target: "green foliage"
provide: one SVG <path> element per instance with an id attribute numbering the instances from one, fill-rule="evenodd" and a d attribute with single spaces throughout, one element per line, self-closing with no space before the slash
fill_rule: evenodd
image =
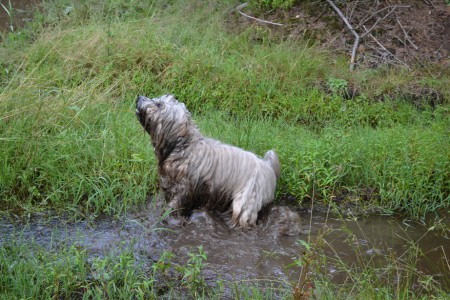
<path id="1" fill-rule="evenodd" d="M 3 11 L 7 14 L 9 21 L 9 29 L 10 31 L 14 31 L 13 23 L 14 17 L 14 10 L 12 6 L 12 4 L 10 0 L 8 0 L 8 3 L 4 3 L 0 2 L 0 6 Z"/>
<path id="2" fill-rule="evenodd" d="M 256 5 L 260 7 L 265 9 L 269 8 L 274 9 L 282 8 L 283 9 L 287 9 L 291 7 L 295 4 L 296 0 L 252 0 L 251 3 Z"/>
<path id="3" fill-rule="evenodd" d="M 110 2 L 87 1 L 72 3 L 62 1 L 44 4 L 44 9 L 22 34 L 12 33 L 0 45 L 0 130 L 1 134 L 0 193 L 2 208 L 22 212 L 52 208 L 69 211 L 82 216 L 88 213 L 120 214 L 157 191 L 157 167 L 149 140 L 134 117 L 134 99 L 137 94 L 155 96 L 170 92 L 186 103 L 205 134 L 263 155 L 268 149 L 275 148 L 281 159 L 283 172 L 279 192 L 294 194 L 300 201 L 310 198 L 328 201 L 349 190 L 358 195 L 368 189 L 373 191 L 371 200 L 388 208 L 404 210 L 416 218 L 449 204 L 449 187 L 446 129 L 448 125 L 448 103 L 417 107 L 406 100 L 383 98 L 372 99 L 370 93 L 362 93 L 349 101 L 343 97 L 352 79 L 346 70 L 346 64 L 329 66 L 329 56 L 301 43 L 279 38 L 268 29 L 252 27 L 240 32 L 227 32 L 224 23 L 227 4 L 213 2 L 207 6 L 195 2 L 173 1 L 136 2 L 119 0 Z M 393 80 L 404 80 L 409 76 L 402 74 L 361 71 L 362 85 L 378 94 L 380 86 L 389 89 Z M 327 93 L 318 82 L 325 82 L 332 94 Z"/>
<path id="4" fill-rule="evenodd" d="M 254 0 L 250 1 L 251 4 L 264 9 L 279 9 L 279 8 L 283 9 L 287 9 L 293 6 L 297 1 L 298 0 Z"/>
<path id="5" fill-rule="evenodd" d="M 420 108 L 408 99 L 396 99 L 385 95 L 409 81 L 417 83 L 417 74 L 407 74 L 394 69 L 361 71 L 353 74 L 347 73 L 347 64 L 333 63 L 329 56 L 301 41 L 290 41 L 267 28 L 257 27 L 230 31 L 227 24 L 229 2 L 165 1 L 47 1 L 26 29 L 3 34 L 0 49 L 0 207 L 2 211 L 20 214 L 49 209 L 68 212 L 75 217 L 102 214 L 121 215 L 157 192 L 157 166 L 149 139 L 134 117 L 134 101 L 137 94 L 156 96 L 170 92 L 186 103 L 204 134 L 244 148 L 263 156 L 267 150 L 274 149 L 280 157 L 282 172 L 278 192 L 292 194 L 300 201 L 311 199 L 331 204 L 336 197 L 345 196 L 343 201 L 351 201 L 405 212 L 409 217 L 422 218 L 429 213 L 450 207 L 450 186 L 448 148 L 449 108 L 447 99 L 430 106 L 425 98 Z M 2 242 L 0 249 L 0 299 L 68 299 L 79 298 L 142 299 L 179 298 L 188 290 L 193 298 L 222 298 L 223 286 L 217 290 L 208 288 L 202 273 L 207 257 L 202 248 L 190 254 L 186 264 L 177 263 L 174 254 L 167 252 L 147 270 L 137 262 L 131 249 L 92 259 L 83 247 L 50 244 L 47 250 L 30 243 Z M 335 285 L 321 272 L 326 257 L 315 244 L 302 242 L 310 256 L 296 261 L 311 269 L 318 298 L 419 298 L 410 288 L 414 284 L 393 287 L 397 270 L 412 270 L 409 274 L 424 295 L 435 293 L 437 298 L 445 295 L 430 278 L 414 271 L 415 258 L 420 254 L 412 247 L 406 256 L 380 269 L 361 252 L 360 259 L 368 267 L 356 270 L 338 258 L 333 262 L 353 285 Z M 248 282 L 233 282 L 231 288 L 236 298 L 274 298 L 280 295 L 279 289 Z M 447 75 L 422 78 L 421 82 L 439 88 L 448 96 Z M 293 1 L 256 1 L 267 8 L 284 8 L 292 5 Z M 350 100 L 344 99 L 348 85 L 360 84 L 361 94 Z M 292 286 L 285 284 L 281 292 L 285 298 L 291 297 Z M 165 282 L 163 290 L 156 286 Z"/>
<path id="6" fill-rule="evenodd" d="M 187 266 L 179 267 L 179 271 L 182 273 L 182 277 L 181 281 L 184 286 L 188 287 L 192 295 L 197 298 L 200 295 L 204 294 L 203 290 L 207 286 L 201 272 L 204 267 L 204 263 L 207 259 L 207 255 L 204 251 L 202 246 L 198 246 L 198 253 L 193 253 L 191 252 L 188 254 L 189 258 L 186 265 Z"/>
<path id="7" fill-rule="evenodd" d="M 7 299 L 26 298 L 39 299 L 60 298 L 69 299 L 81 297 L 85 299 L 99 298 L 118 299 L 157 299 L 159 290 L 155 288 L 156 272 L 167 272 L 172 263 L 173 255 L 166 255 L 153 265 L 154 273 L 149 276 L 135 258 L 131 248 L 117 249 L 107 255 L 100 257 L 90 257 L 85 249 L 76 246 L 60 245 L 50 245 L 51 249 L 44 249 L 29 241 L 25 243 L 21 238 L 14 242 L 5 242 L 0 249 L 0 299 Z M 201 248 L 198 253 L 193 253 L 186 266 L 178 265 L 185 275 L 182 280 L 183 284 L 189 284 L 189 288 L 197 295 L 197 289 L 202 288 L 206 285 L 200 274 L 206 256 Z M 165 277 L 165 281 L 176 281 L 176 278 Z M 170 293 L 178 294 L 177 290 Z M 173 287 L 178 286 L 174 282 Z"/>
<path id="8" fill-rule="evenodd" d="M 164 251 L 163 253 L 157 262 L 155 262 L 152 266 L 153 275 L 155 276 L 159 273 L 163 273 L 162 274 L 167 276 L 167 275 L 169 271 L 172 267 L 172 261 L 174 257 L 173 253 L 169 251 Z"/>
<path id="9" fill-rule="evenodd" d="M 121 253 L 117 256 L 113 255 L 102 258 L 95 258 L 91 263 L 85 250 L 76 246 L 59 245 L 58 249 L 42 249 L 29 241 L 25 243 L 21 241 L 12 243 L 4 243 L 0 249 L 0 277 L 0 298 L 11 299 L 19 298 L 38 299 L 61 298 L 68 299 L 81 296 L 89 298 L 100 298 L 129 299 L 133 297 L 142 298 L 150 294 L 148 278 L 144 274 L 141 269 L 136 268 L 134 258 L 131 252 L 127 251 Z"/>
<path id="10" fill-rule="evenodd" d="M 194 299 L 220 299 L 232 292 L 237 299 L 270 299 L 277 298 L 290 299 L 295 298 L 295 290 L 291 284 L 275 280 L 218 281 L 212 284 L 216 289 L 206 284 L 201 272 L 205 267 L 206 255 L 200 246 L 197 251 L 188 254 L 189 258 L 185 264 L 177 264 L 177 258 L 170 252 L 164 252 L 159 260 L 152 265 L 152 273 L 134 256 L 132 248 L 120 247 L 102 256 L 97 256 L 82 247 L 61 243 L 48 245 L 44 248 L 29 240 L 19 238 L 9 241 L 3 241 L 0 250 L 0 299 L 47 299 L 51 298 L 72 299 L 142 299 L 179 298 L 186 295 L 186 287 Z M 367 248 L 376 249 L 378 245 L 362 245 L 349 228 L 344 225 L 338 231 L 343 241 L 352 245 L 354 252 L 345 255 L 356 255 L 358 264 L 349 264 L 339 251 L 335 250 L 322 234 L 313 242 L 299 241 L 303 249 L 300 257 L 294 260 L 294 264 L 302 267 L 306 271 L 295 287 L 304 286 L 303 291 L 307 291 L 308 287 L 313 286 L 312 294 L 319 299 L 347 299 L 351 298 L 366 299 L 422 299 L 427 298 L 445 299 L 446 293 L 433 277 L 424 274 L 417 269 L 419 259 L 424 255 L 416 243 L 405 243 L 402 253 L 386 253 L 378 252 L 368 255 Z M 331 279 L 327 266 L 333 266 L 334 275 L 345 280 L 345 284 L 337 284 Z M 170 273 L 176 269 L 180 273 Z M 157 277 L 161 274 L 165 274 L 163 278 Z M 329 250 L 336 254 L 331 256 Z M 229 291 L 224 294 L 225 287 Z"/>
<path id="11" fill-rule="evenodd" d="M 348 86 L 348 82 L 347 81 L 343 79 L 339 79 L 331 77 L 328 80 L 328 86 L 333 93 L 333 94 L 341 96 L 345 93 Z"/>

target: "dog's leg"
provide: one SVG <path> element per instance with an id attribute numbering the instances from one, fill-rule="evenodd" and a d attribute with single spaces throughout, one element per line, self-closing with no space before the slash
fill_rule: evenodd
<path id="1" fill-rule="evenodd" d="M 261 207 L 260 202 L 261 202 L 258 198 L 258 194 L 254 190 L 253 183 L 249 182 L 242 192 L 238 193 L 234 195 L 232 205 L 232 209 L 231 226 L 234 227 L 239 224 L 242 227 L 255 226 L 258 212 Z"/>
<path id="2" fill-rule="evenodd" d="M 232 227 L 236 227 L 240 222 L 239 222 L 241 214 L 243 204 L 245 203 L 242 193 L 238 193 L 233 196 L 232 209 L 232 214 L 230 222 L 230 226 Z"/>
<path id="3" fill-rule="evenodd" d="M 185 206 L 189 204 L 188 198 L 188 193 L 185 180 L 181 180 L 180 182 L 171 185 L 167 184 L 165 180 L 161 180 L 161 186 L 165 196 L 166 203 L 168 203 L 168 207 L 172 209 L 174 213 L 183 215 L 186 211 L 191 208 Z"/>
<path id="4" fill-rule="evenodd" d="M 239 219 L 239 223 L 241 227 L 255 226 L 256 225 L 257 215 L 257 211 L 254 210 L 254 209 L 247 207 L 246 207 L 241 211 L 241 215 Z"/>

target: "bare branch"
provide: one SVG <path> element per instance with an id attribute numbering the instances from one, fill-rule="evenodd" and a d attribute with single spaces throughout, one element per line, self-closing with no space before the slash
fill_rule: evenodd
<path id="1" fill-rule="evenodd" d="M 355 67 L 354 67 L 357 49 L 359 44 L 360 37 L 359 35 L 340 10 L 331 0 L 326 0 L 329 4 L 336 12 L 339 16 L 344 22 L 351 32 L 355 38 L 355 39 L 352 51 L 350 67 L 350 70 L 354 70 Z"/>
<path id="2" fill-rule="evenodd" d="M 373 13 L 368 17 L 367 17 L 363 20 L 360 23 L 357 27 L 359 27 L 363 24 L 365 24 L 365 23 L 376 15 L 386 10 L 393 8 L 394 9 L 382 18 L 384 19 L 389 15 L 393 12 L 392 11 L 396 9 L 397 8 L 409 8 L 412 6 L 410 5 L 394 5 L 392 6 L 387 6 Z"/>
<path id="3" fill-rule="evenodd" d="M 392 53 L 383 46 L 371 33 L 367 32 L 367 35 L 371 37 L 378 45 L 379 47 L 389 54 L 397 61 L 404 65 L 410 70 L 412 69 L 406 63 L 399 59 Z M 365 26 L 363 24 L 364 29 L 366 29 L 367 30 Z"/>
<path id="4" fill-rule="evenodd" d="M 400 26 L 403 31 L 404 34 L 407 41 L 413 46 L 415 50 L 418 50 L 419 49 L 412 41 L 409 37 L 408 34 L 398 19 L 397 18 L 397 22 Z"/>
<path id="5" fill-rule="evenodd" d="M 272 25 L 281 26 L 283 26 L 283 24 L 279 23 L 277 23 L 261 19 L 253 17 L 249 15 L 242 12 L 242 9 L 248 6 L 248 4 L 249 3 L 245 2 L 236 7 L 237 12 L 243 16 L 257 21 L 260 22 Z"/>
<path id="6" fill-rule="evenodd" d="M 397 7 L 398 6 L 394 6 L 392 10 L 389 11 L 386 15 L 381 18 L 378 18 L 369 30 L 367 30 L 362 36 L 361 34 L 361 38 L 365 37 L 368 34 L 378 25 L 378 23 L 387 18 Z M 374 15 L 377 13 L 383 11 L 381 10 L 377 12 Z"/>

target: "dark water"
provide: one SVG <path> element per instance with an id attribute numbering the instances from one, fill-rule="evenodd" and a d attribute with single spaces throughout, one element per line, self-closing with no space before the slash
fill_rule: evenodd
<path id="1" fill-rule="evenodd" d="M 132 213 L 118 221 L 107 218 L 71 223 L 66 223 L 60 219 L 32 218 L 25 224 L 13 224 L 4 219 L 0 221 L 0 245 L 11 239 L 32 240 L 44 247 L 54 243 L 76 244 L 87 248 L 90 256 L 101 257 L 113 251 L 120 251 L 126 247 L 132 247 L 138 260 L 149 266 L 160 257 L 163 251 L 172 251 L 179 263 L 186 262 L 189 252 L 195 251 L 197 246 L 203 246 L 208 258 L 204 274 L 206 281 L 214 284 L 216 280 L 275 279 L 280 281 L 297 282 L 300 270 L 293 262 L 302 255 L 303 249 L 298 240 L 310 241 L 313 245 L 320 235 L 324 252 L 328 260 L 324 268 L 324 273 L 337 283 L 345 281 L 345 274 L 339 270 L 336 264 L 338 258 L 349 266 L 357 266 L 371 261 L 371 265 L 382 268 L 387 262 L 386 257 L 395 257 L 399 262 L 407 256 L 407 251 L 413 244 L 418 246 L 425 255 L 415 264 L 418 271 L 431 276 L 450 291 L 450 269 L 449 265 L 450 251 L 450 240 L 444 236 L 448 231 L 448 220 L 445 220 L 447 232 L 438 226 L 430 229 L 414 222 L 407 223 L 390 216 L 371 216 L 345 220 L 329 216 L 325 213 L 297 213 L 284 206 L 274 206 L 265 210 L 256 228 L 249 230 L 231 229 L 220 219 L 204 211 L 194 211 L 190 219 L 182 227 L 173 219 L 163 223 L 159 222 L 162 211 L 156 204 L 150 204 L 136 213 Z"/>
<path id="2" fill-rule="evenodd" d="M 41 2 L 40 0 L 2 0 L 1 2 L 3 6 L 0 5 L 0 31 L 15 31 L 21 26 L 25 23 L 31 20 L 32 12 L 33 8 L 37 7 L 37 4 Z"/>

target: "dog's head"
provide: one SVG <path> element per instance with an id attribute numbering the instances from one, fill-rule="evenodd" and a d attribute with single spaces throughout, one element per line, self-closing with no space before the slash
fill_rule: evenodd
<path id="1" fill-rule="evenodd" d="M 182 147 L 188 143 L 194 135 L 199 134 L 196 127 L 191 120 L 191 116 L 184 104 L 180 102 L 172 95 L 165 95 L 158 98 L 147 98 L 143 96 L 138 96 L 136 102 L 136 115 L 139 121 L 146 131 L 150 134 L 155 150 L 166 153 L 171 151 L 177 147 Z"/>
<path id="2" fill-rule="evenodd" d="M 190 117 L 189 113 L 183 103 L 178 102 L 173 95 L 164 95 L 158 98 L 150 98 L 138 95 L 136 102 L 136 115 L 142 126 L 150 133 L 150 128 L 158 124 L 167 123 L 175 124 Z"/>

